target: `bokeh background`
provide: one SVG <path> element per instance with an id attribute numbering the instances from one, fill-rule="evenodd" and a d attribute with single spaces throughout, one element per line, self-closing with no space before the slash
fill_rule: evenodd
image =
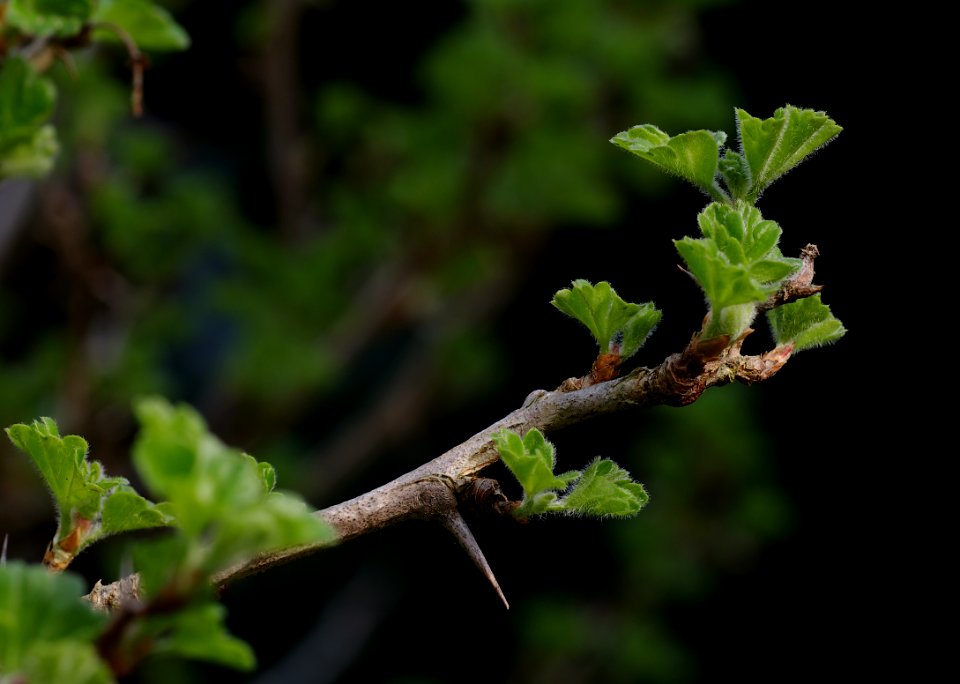
<path id="1" fill-rule="evenodd" d="M 865 163 L 864 57 L 846 44 L 852 30 L 870 31 L 852 20 L 807 16 L 763 2 L 602 0 L 432 0 L 416 3 L 283 0 L 219 3 L 173 0 L 165 3 L 191 34 L 194 46 L 183 54 L 154 55 L 146 79 L 146 118 L 129 118 L 126 61 L 118 50 L 81 54 L 76 76 L 56 66 L 63 156 L 50 179 L 0 183 L 0 420 L 5 425 L 51 414 L 66 432 L 83 434 L 110 473 L 130 473 L 131 398 L 152 392 L 194 404 L 223 439 L 277 465 L 281 487 L 298 491 L 319 508 L 356 495 L 432 458 L 518 406 L 529 392 L 586 372 L 595 352 L 591 338 L 547 303 L 574 278 L 608 279 L 627 300 L 653 300 L 665 312 L 662 324 L 635 362 L 650 365 L 682 347 L 704 316 L 702 295 L 677 268 L 671 240 L 696 231 L 695 215 L 707 199 L 605 142 L 632 124 L 651 122 L 674 134 L 693 127 L 733 131 L 734 105 L 764 117 L 785 103 L 825 110 L 847 129 L 837 141 L 769 190 L 759 208 L 783 226 L 785 254 L 816 242 L 825 299 L 851 332 L 835 347 L 803 353 L 763 386 L 714 388 L 695 405 L 600 420 L 552 434 L 563 470 L 599 455 L 615 458 L 647 485 L 653 501 L 639 517 L 630 521 L 545 520 L 523 525 L 483 517 L 469 520 L 513 606 L 508 613 L 451 539 L 430 526 L 405 525 L 244 581 L 226 591 L 230 629 L 253 644 L 261 664 L 254 674 L 156 660 L 131 682 L 611 682 L 788 681 L 863 672 L 864 647 L 849 639 L 876 609 L 865 571 L 864 454 L 849 416 L 867 316 L 856 287 L 866 268 L 855 234 L 859 199 L 847 182 Z M 38 561 L 54 527 L 48 497 L 24 458 L 0 444 L 0 532 L 9 534 L 9 556 Z M 117 578 L 126 541 L 114 538 L 75 563 L 90 580 Z M 746 348 L 762 352 L 770 336 L 761 328 Z"/>

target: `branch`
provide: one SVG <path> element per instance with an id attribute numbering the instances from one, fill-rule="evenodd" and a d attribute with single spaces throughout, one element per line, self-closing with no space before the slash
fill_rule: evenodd
<path id="1" fill-rule="evenodd" d="M 709 387 L 737 382 L 751 384 L 769 379 L 785 365 L 794 351 L 791 346 L 778 347 L 762 355 L 741 355 L 741 344 L 753 330 L 749 330 L 732 342 L 725 336 L 703 340 L 696 334 L 682 352 L 671 355 L 654 368 L 639 368 L 622 377 L 580 388 L 567 389 L 567 382 L 555 391 L 536 390 L 530 393 L 522 406 L 440 456 L 378 488 L 316 512 L 338 532 L 336 540 L 267 553 L 216 574 L 213 582 L 221 589 L 235 581 L 339 543 L 411 518 L 440 521 L 460 542 L 506 603 L 494 576 L 459 513 L 459 504 L 470 504 L 475 495 L 470 493 L 480 471 L 500 459 L 490 435 L 505 428 L 523 434 L 533 428 L 548 432 L 599 416 L 660 405 L 685 406 L 697 400 Z M 782 303 L 821 290 L 812 284 L 816 246 L 804 248 L 804 268 L 770 299 Z"/>

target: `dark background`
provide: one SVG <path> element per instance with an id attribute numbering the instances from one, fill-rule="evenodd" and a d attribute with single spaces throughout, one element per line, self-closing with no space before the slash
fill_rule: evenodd
<path id="1" fill-rule="evenodd" d="M 371 153 L 396 125 L 364 109 L 325 129 L 321 94 L 336 81 L 390 107 L 429 108 L 433 96 L 423 80 L 423 59 L 483 7 L 509 7 L 513 3 L 319 3 L 306 5 L 295 24 L 299 134 L 312 157 L 305 203 L 276 189 L 297 179 L 270 166 L 276 131 L 263 85 L 270 23 L 258 4 L 170 3 L 195 42 L 187 53 L 157 57 L 147 79 L 147 120 L 115 124 L 124 133 L 140 125 L 156 137 L 118 151 L 110 141 L 74 131 L 76 147 L 107 152 L 66 155 L 57 177 L 34 189 L 11 247 L 0 258 L 5 302 L 30 300 L 34 307 L 8 307 L 2 347 L 9 388 L 2 409 L 7 424 L 48 413 L 90 439 L 94 456 L 121 472 L 133 427 L 122 403 L 136 393 L 159 392 L 197 404 L 224 439 L 277 463 L 282 483 L 320 507 L 357 494 L 435 456 L 518 406 L 528 392 L 585 371 L 593 354 L 589 338 L 545 303 L 573 278 L 609 279 L 626 299 L 653 299 L 666 315 L 636 363 L 653 364 L 683 345 L 703 315 L 701 294 L 677 269 L 671 240 L 692 232 L 703 198 L 690 188 L 622 168 L 637 163 L 608 145 L 599 164 L 618 171 L 619 210 L 501 211 L 486 204 L 488 178 L 469 177 L 479 187 L 451 212 L 390 204 L 409 151 L 383 159 Z M 896 197 L 878 198 L 878 98 L 906 90 L 886 69 L 906 52 L 911 27 L 897 26 L 901 41 L 890 41 L 887 17 L 837 14 L 829 6 L 785 8 L 769 3 L 623 3 L 603 3 L 612 12 L 635 8 L 669 54 L 660 70 L 637 66 L 638 80 L 656 75 L 668 86 L 631 91 L 611 76 L 602 118 L 584 121 L 599 145 L 622 128 L 650 120 L 673 134 L 688 127 L 733 128 L 732 105 L 764 117 L 786 103 L 824 110 L 846 129 L 837 140 L 771 188 L 758 206 L 784 228 L 783 252 L 793 254 L 808 241 L 818 244 L 817 283 L 850 333 L 833 347 L 802 353 L 762 387 L 712 389 L 700 406 L 606 419 L 551 435 L 570 468 L 598 453 L 618 459 L 651 488 L 652 506 L 633 521 L 549 520 L 521 526 L 482 517 L 470 521 L 513 607 L 508 613 L 449 538 L 429 526 L 406 525 L 234 585 L 225 594 L 232 630 L 255 645 L 263 677 L 155 663 L 142 669 L 141 680 L 464 682 L 481 681 L 792 681 L 825 676 L 860 678 L 895 669 L 908 647 L 887 628 L 902 599 L 889 589 L 902 535 L 888 509 L 898 438 L 871 380 L 880 317 L 874 293 L 890 245 L 864 228 L 896 221 Z M 290 336 L 260 313 L 245 290 L 218 314 L 149 324 L 143 358 L 96 385 L 77 391 L 70 351 L 100 320 L 68 302 L 85 297 L 44 213 L 65 191 L 88 213 L 84 269 L 112 262 L 128 281 L 180 313 L 220 278 L 271 273 L 260 308 L 297 290 L 297 306 L 327 306 L 318 284 L 342 294 L 364 280 L 349 275 L 282 285 L 298 254 L 311 253 L 332 223 L 393 221 L 399 232 L 356 256 L 350 245 L 320 243 L 333 262 L 367 273 L 396 253 L 405 255 L 386 278 L 418 272 L 413 299 L 400 301 L 344 368 L 317 370 L 317 383 L 298 385 L 297 346 L 279 346 L 242 357 L 294 378 L 274 384 L 253 372 L 223 371 L 235 338 Z M 138 224 L 170 190 L 173 176 L 202 193 L 223 193 L 230 207 L 201 207 L 184 220 L 173 210 L 161 215 L 188 225 L 234 220 L 255 238 L 176 232 L 169 242 L 144 240 L 145 264 L 132 269 L 107 227 L 124 216 L 136 250 Z M 11 556 L 36 560 L 50 534 L 41 492 L 29 496 L 29 470 L 10 465 L 5 451 L 2 526 L 11 529 Z M 429 155 L 464 131 L 480 151 L 506 149 L 522 135 L 452 115 L 437 119 L 437 141 L 417 142 Z M 542 173 L 557 189 L 537 189 L 533 172 L 529 202 L 569 192 L 560 169 L 580 163 L 558 141 L 556 158 L 544 158 Z M 76 564 L 91 579 L 116 572 L 123 541 L 113 540 Z M 106 192 L 130 163 L 135 191 L 124 215 Z M 466 287 L 437 267 L 455 253 L 477 255 L 480 277 L 458 262 Z M 331 186 L 363 207 L 335 216 L 310 201 L 335 202 Z M 65 350 L 37 359 L 38 328 L 65 342 Z M 760 490 L 769 512 L 738 518 L 738 506 Z M 121 90 L 126 73 L 115 53 L 98 62 Z M 88 113 L 82 80 L 60 105 Z M 494 101 L 502 95 L 470 70 L 459 75 Z M 516 29 L 534 62 L 539 43 L 507 20 L 500 28 Z M 336 344 L 350 349 L 355 330 L 331 327 Z M 334 484 L 297 486 L 335 468 Z M 533 115 L 511 125 L 564 127 Z M 174 160 L 150 162 L 157 138 Z M 163 262 L 180 247 L 203 258 Z M 163 328 L 190 328 L 165 347 Z M 235 252 L 210 247 L 223 238 L 244 245 Z M 273 241 L 282 246 L 257 263 L 253 255 Z M 393 408 L 376 414 L 377 399 L 390 391 Z M 645 458 L 674 449 L 655 470 Z M 760 352 L 769 336 L 761 329 L 750 342 Z M 445 170 L 426 178 L 442 193 Z M 676 516 L 655 518 L 658 502 Z M 329 331 L 299 330 L 308 341 Z M 90 173 L 91 157 L 107 167 Z M 345 448 L 369 437 L 368 448 Z"/>

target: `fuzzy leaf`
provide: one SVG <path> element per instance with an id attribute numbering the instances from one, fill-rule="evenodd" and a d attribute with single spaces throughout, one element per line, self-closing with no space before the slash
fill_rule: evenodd
<path id="1" fill-rule="evenodd" d="M 590 463 L 572 489 L 560 502 L 566 511 L 601 517 L 608 516 L 625 517 L 635 515 L 647 504 L 649 497 L 642 485 L 632 480 L 629 473 L 611 460 L 598 458 Z"/>
<path id="2" fill-rule="evenodd" d="M 94 21 L 112 23 L 124 29 L 133 39 L 142 50 L 161 51 L 175 51 L 187 49 L 190 45 L 190 38 L 186 31 L 177 23 L 166 9 L 149 0 L 101 0 L 93 16 Z M 110 30 L 100 29 L 94 32 L 95 38 L 100 41 L 119 42 L 119 38 Z"/>
<path id="3" fill-rule="evenodd" d="M 602 352 L 611 352 L 618 343 L 620 356 L 625 359 L 631 357 L 645 342 L 661 318 L 661 312 L 650 302 L 639 304 L 625 302 L 605 280 L 594 285 L 583 279 L 573 281 L 572 288 L 558 291 L 551 302 L 556 308 L 581 322 L 591 331 Z"/>
<path id="4" fill-rule="evenodd" d="M 40 566 L 29 566 L 17 560 L 0 566 L 0 674 L 30 674 L 26 681 L 88 684 L 111 681 L 95 665 L 92 643 L 108 619 L 95 611 L 80 598 L 84 592 L 84 583 L 80 577 L 69 573 L 55 574 Z M 76 669 L 75 676 L 66 671 L 62 678 L 46 678 L 44 673 L 57 672 L 52 659 L 59 656 L 66 658 Z M 62 653 L 50 648 L 64 644 Z"/>
<path id="5" fill-rule="evenodd" d="M 553 470 L 555 463 L 554 448 L 537 428 L 532 428 L 523 438 L 511 431 L 504 430 L 494 434 L 492 438 L 505 464 L 517 479 L 524 491 L 525 497 L 531 497 L 542 492 L 553 490 L 563 490 L 569 481 L 554 475 Z"/>
<path id="6" fill-rule="evenodd" d="M 749 326 L 756 314 L 747 308 L 738 308 L 734 311 L 724 311 L 729 307 L 738 307 L 763 301 L 776 290 L 780 282 L 797 271 L 801 264 L 800 260 L 784 258 L 777 246 L 782 230 L 775 222 L 763 219 L 759 209 L 745 202 L 739 201 L 733 206 L 713 202 L 698 215 L 698 223 L 703 236 L 700 240 L 688 237 L 674 242 L 678 251 L 706 294 L 710 304 L 710 317 L 704 333 L 708 338 L 727 333 L 734 339 Z"/>
<path id="7" fill-rule="evenodd" d="M 61 438 L 55 421 L 50 418 L 43 418 L 29 425 L 19 424 L 7 428 L 7 434 L 15 445 L 30 456 L 51 492 L 59 515 L 58 528 L 52 547 L 54 568 L 66 567 L 79 552 L 97 540 L 113 533 L 170 524 L 170 518 L 153 504 L 135 493 L 124 477 L 107 477 L 100 463 L 87 459 L 88 444 L 82 437 L 71 435 Z"/>
<path id="8" fill-rule="evenodd" d="M 5 17 L 6 23 L 28 35 L 40 37 L 54 36 L 67 37 L 78 34 L 85 23 L 89 21 L 94 8 L 95 0 L 8 0 Z"/>
<path id="9" fill-rule="evenodd" d="M 715 180 L 718 168 L 719 150 L 726 140 L 726 133 L 701 130 L 691 131 L 672 137 L 649 123 L 633 127 L 614 136 L 610 142 L 658 166 L 667 172 L 680 177 L 696 185 L 709 195 L 719 199 L 721 194 Z"/>
<path id="10" fill-rule="evenodd" d="M 774 181 L 797 165 L 805 158 L 838 135 L 843 129 L 824 113 L 810 109 L 802 109 L 788 105 L 775 111 L 773 118 L 761 119 L 752 116 L 742 109 L 736 110 L 741 143 L 741 149 L 750 169 L 753 184 L 746 198 L 753 202 Z"/>
<path id="11" fill-rule="evenodd" d="M 822 303 L 820 293 L 806 298 L 774 308 L 767 315 L 777 346 L 793 343 L 795 352 L 814 347 L 833 343 L 845 334 L 846 330 L 838 319 L 834 317 L 828 306 Z"/>
<path id="12" fill-rule="evenodd" d="M 738 200 L 745 199 L 751 185 L 750 168 L 743 156 L 732 150 L 726 150 L 724 156 L 719 160 L 718 169 L 733 199 Z"/>
<path id="13" fill-rule="evenodd" d="M 208 431 L 201 417 L 188 406 L 173 406 L 159 398 L 140 401 L 135 409 L 143 427 L 132 450 L 135 466 L 148 487 L 169 500 L 170 510 L 190 544 L 198 548 L 192 557 L 199 560 L 201 571 L 212 572 L 259 553 L 279 548 L 333 539 L 333 531 L 295 495 L 269 491 L 276 481 L 272 467 L 225 445 Z M 170 572 L 175 575 L 182 568 L 171 568 Z"/>
<path id="14" fill-rule="evenodd" d="M 687 237 L 680 240 L 675 240 L 674 244 L 686 264 L 687 268 L 694 276 L 707 296 L 712 311 L 735 305 L 763 301 L 768 297 L 772 289 L 761 285 L 752 277 L 747 267 L 741 264 L 733 264 L 718 248 L 715 242 L 710 238 L 695 239 Z"/>
<path id="15" fill-rule="evenodd" d="M 173 516 L 166 513 L 168 507 L 164 504 L 154 504 L 130 489 L 125 489 L 115 492 L 107 498 L 103 505 L 102 518 L 102 528 L 103 536 L 121 532 L 169 525 L 174 523 Z"/>

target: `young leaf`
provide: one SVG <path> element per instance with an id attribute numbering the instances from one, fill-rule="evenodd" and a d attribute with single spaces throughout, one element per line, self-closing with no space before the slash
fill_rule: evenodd
<path id="1" fill-rule="evenodd" d="M 797 271 L 800 260 L 784 258 L 776 246 L 782 231 L 775 222 L 763 219 L 760 211 L 746 202 L 739 201 L 733 206 L 713 202 L 698 215 L 698 223 L 704 237 L 699 239 L 688 237 L 675 241 L 676 248 L 707 296 L 710 306 L 709 321 L 703 333 L 707 338 L 725 334 L 735 339 L 750 325 L 755 315 L 746 305 L 763 302 L 778 288 L 781 282 Z M 728 312 L 729 307 L 741 307 Z"/>
<path id="2" fill-rule="evenodd" d="M 562 289 L 555 294 L 552 303 L 556 308 L 584 324 L 592 333 L 600 348 L 601 353 L 612 352 L 619 343 L 619 355 L 624 359 L 631 357 L 645 342 L 661 318 L 661 312 L 650 302 L 639 304 L 625 302 L 605 280 L 594 285 L 583 279 L 573 281 L 571 289 Z"/>
<path id="3" fill-rule="evenodd" d="M 525 498 L 547 491 L 564 489 L 572 478 L 579 474 L 575 472 L 565 473 L 559 477 L 554 475 L 555 458 L 553 445 L 547 441 L 538 429 L 533 428 L 522 438 L 516 433 L 505 430 L 495 433 L 492 438 L 505 464 L 521 485 L 524 491 Z"/>
<path id="4" fill-rule="evenodd" d="M 188 555 L 197 567 L 183 568 L 177 559 L 169 569 L 170 577 L 195 570 L 211 573 L 259 553 L 279 548 L 334 539 L 333 530 L 310 511 L 302 500 L 291 494 L 270 491 L 275 483 L 275 474 L 272 467 L 225 445 L 208 431 L 201 417 L 187 406 L 173 406 L 160 399 L 146 399 L 137 405 L 136 412 L 143 426 L 132 449 L 135 466 L 149 489 L 165 497 L 190 547 Z"/>
<path id="5" fill-rule="evenodd" d="M 774 308 L 766 314 L 778 346 L 793 344 L 795 352 L 814 347 L 833 343 L 845 334 L 846 330 L 838 319 L 833 316 L 828 306 L 822 303 L 820 293 L 806 298 Z"/>
<path id="6" fill-rule="evenodd" d="M 100 462 L 87 460 L 88 444 L 82 437 L 71 435 L 61 438 L 55 421 L 45 417 L 29 425 L 19 424 L 7 428 L 6 432 L 13 443 L 30 456 L 50 490 L 59 515 L 58 528 L 46 560 L 55 569 L 64 569 L 79 552 L 95 541 L 115 532 L 147 528 L 170 524 L 171 518 L 161 509 L 132 491 L 124 477 L 106 477 Z"/>
<path id="7" fill-rule="evenodd" d="M 597 458 L 585 469 L 568 494 L 558 501 L 566 511 L 601 517 L 609 516 L 624 517 L 635 515 L 648 503 L 649 497 L 642 484 L 632 481 L 629 473 L 611 460 Z"/>
<path id="8" fill-rule="evenodd" d="M 91 19 L 96 22 L 105 22 L 118 26 L 128 33 L 140 49 L 153 51 L 184 50 L 190 46 L 190 39 L 187 33 L 164 8 L 149 0 L 101 0 Z M 119 38 L 111 30 L 99 29 L 94 32 L 94 37 L 100 41 L 118 42 Z"/>
<path id="9" fill-rule="evenodd" d="M 726 133 L 702 130 L 692 131 L 671 137 L 650 123 L 633 127 L 614 136 L 610 142 L 658 166 L 667 172 L 680 177 L 692 183 L 709 195 L 720 201 L 726 200 L 716 181 L 720 147 L 725 143 Z"/>
<path id="10" fill-rule="evenodd" d="M 21 675 L 21 680 L 14 676 L 11 681 L 52 682 L 67 684 L 90 684 L 113 681 L 97 656 L 92 644 L 108 618 L 94 611 L 81 597 L 84 591 L 82 578 L 69 573 L 55 574 L 40 566 L 29 566 L 17 560 L 0 566 L 0 675 Z M 62 657 L 71 667 L 58 665 Z M 59 675 L 51 679 L 50 672 Z"/>
<path id="11" fill-rule="evenodd" d="M 94 8 L 95 0 L 8 0 L 5 17 L 6 23 L 25 34 L 37 37 L 46 37 L 50 36 L 67 37 L 78 34 L 85 23 L 89 21 Z"/>
<path id="12" fill-rule="evenodd" d="M 750 169 L 752 185 L 747 196 L 748 201 L 755 201 L 764 190 L 778 178 L 796 166 L 806 157 L 838 135 L 843 129 L 824 113 L 810 109 L 802 109 L 788 105 L 776 110 L 773 117 L 765 120 L 754 117 L 741 109 L 736 110 L 742 153 Z"/>

